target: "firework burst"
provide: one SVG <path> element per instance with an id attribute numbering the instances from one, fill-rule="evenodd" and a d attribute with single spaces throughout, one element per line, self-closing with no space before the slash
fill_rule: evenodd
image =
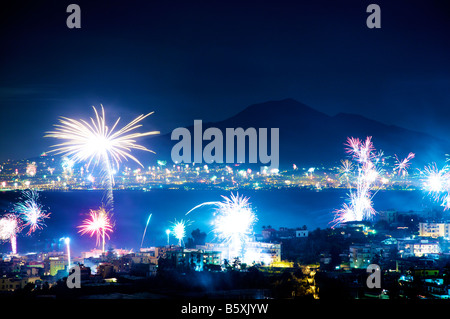
<path id="1" fill-rule="evenodd" d="M 20 219 L 17 215 L 12 213 L 9 213 L 0 218 L 0 240 L 5 241 L 10 241 L 11 245 L 12 253 L 15 254 L 17 253 L 17 234 L 21 232 L 22 226 Z"/>
<path id="2" fill-rule="evenodd" d="M 366 190 L 362 190 L 367 192 L 366 193 L 354 192 L 350 191 L 349 196 L 349 203 L 344 203 L 342 208 L 334 212 L 336 213 L 335 217 L 334 221 L 333 221 L 335 225 L 341 223 L 352 221 L 360 221 L 364 219 L 369 219 L 377 213 L 373 207 L 372 199 L 373 195 Z"/>
<path id="3" fill-rule="evenodd" d="M 102 243 L 102 251 L 105 252 L 105 242 L 106 238 L 110 239 L 108 232 L 113 232 L 113 225 L 111 219 L 112 214 L 103 207 L 96 210 L 90 210 L 89 218 L 85 219 L 80 226 L 76 226 L 81 229 L 78 231 L 83 235 L 88 233 L 91 237 L 95 235 L 96 237 L 96 244 L 98 247 L 101 241 Z"/>
<path id="4" fill-rule="evenodd" d="M 349 137 L 345 143 L 346 151 L 352 158 L 356 162 L 354 172 L 355 186 L 355 190 L 352 190 L 351 181 L 347 178 L 349 190 L 350 188 L 348 203 L 344 203 L 342 208 L 335 211 L 335 219 L 331 222 L 335 225 L 343 222 L 354 221 L 359 221 L 372 218 L 376 213 L 373 207 L 372 197 L 373 199 L 372 189 L 375 183 L 380 176 L 382 171 L 378 164 L 381 162 L 382 152 L 376 153 L 370 136 L 364 141 L 357 138 Z M 348 160 L 342 162 L 343 166 L 342 171 L 348 173 L 352 166 Z"/>
<path id="5" fill-rule="evenodd" d="M 250 241 L 250 237 L 253 233 L 253 227 L 257 219 L 253 211 L 249 202 L 249 198 L 247 197 L 231 194 L 230 198 L 223 196 L 224 201 L 217 203 L 218 208 L 215 213 L 215 218 L 213 223 L 214 227 L 213 231 L 219 239 L 231 244 L 236 248 L 242 249 L 246 242 Z"/>
<path id="6" fill-rule="evenodd" d="M 49 218 L 50 214 L 45 211 L 42 206 L 38 201 L 39 199 L 39 195 L 36 191 L 32 190 L 28 190 L 23 192 L 20 199 L 21 201 L 14 205 L 14 211 L 17 212 L 24 222 L 23 227 L 29 227 L 27 234 L 29 236 L 38 229 L 42 229 L 45 224 L 43 220 Z"/>
<path id="7" fill-rule="evenodd" d="M 172 227 L 171 232 L 174 236 L 174 237 L 178 239 L 179 243 L 179 246 L 181 246 L 183 242 L 183 238 L 187 237 L 186 236 L 186 227 L 192 224 L 193 223 L 189 220 L 183 220 L 183 219 L 179 221 L 175 220 Z"/>
<path id="8" fill-rule="evenodd" d="M 369 163 L 378 156 L 375 152 L 375 149 L 371 140 L 371 137 L 367 137 L 365 141 L 363 141 L 358 138 L 349 137 L 345 145 L 347 153 L 351 155 L 356 161 L 365 165 Z"/>
<path id="9" fill-rule="evenodd" d="M 397 156 L 398 155 L 395 155 L 396 163 L 394 167 L 394 174 L 396 171 L 398 175 L 406 176 L 408 174 L 407 170 L 411 164 L 410 161 L 412 159 L 415 157 L 415 154 L 411 152 L 410 152 L 406 158 L 400 161 Z"/>
<path id="10" fill-rule="evenodd" d="M 122 160 L 132 160 L 143 167 L 139 160 L 131 154 L 131 150 L 138 150 L 150 152 L 154 152 L 141 145 L 136 143 L 136 139 L 151 135 L 159 134 L 159 131 L 154 131 L 142 133 L 132 132 L 142 126 L 140 122 L 154 112 L 139 116 L 129 123 L 120 129 L 116 129 L 121 118 L 117 119 L 111 128 L 107 126 L 106 122 L 105 111 L 102 105 L 100 114 L 94 106 L 95 118 L 90 118 L 90 121 L 70 119 L 62 116 L 59 121 L 61 123 L 55 125 L 55 130 L 46 133 L 45 137 L 52 137 L 58 139 L 65 140 L 65 142 L 55 145 L 51 152 L 64 155 L 75 162 L 87 162 L 87 168 L 93 162 L 94 166 L 101 163 L 101 170 L 102 176 L 106 182 L 108 191 L 106 204 L 112 206 L 113 201 L 112 188 L 114 183 L 113 174 L 113 169 L 117 167 L 117 171 Z"/>
<path id="11" fill-rule="evenodd" d="M 435 194 L 440 193 L 447 189 L 449 185 L 448 185 L 450 174 L 447 166 L 442 169 L 438 169 L 435 163 L 433 163 L 423 169 L 422 174 L 424 175 L 423 184 L 424 189 L 430 193 Z"/>
<path id="12" fill-rule="evenodd" d="M 212 205 L 216 207 L 214 214 L 214 219 L 212 223 L 215 235 L 221 242 L 226 243 L 229 249 L 229 254 L 232 258 L 236 257 L 240 257 L 245 261 L 245 256 L 246 244 L 251 240 L 251 236 L 253 233 L 253 227 L 257 220 L 257 218 L 251 207 L 248 197 L 231 194 L 230 198 L 222 195 L 223 201 L 210 202 L 206 202 L 199 205 L 190 210 L 187 214 L 198 208 L 207 205 Z"/>
<path id="13" fill-rule="evenodd" d="M 26 175 L 31 176 L 29 177 L 33 177 L 35 176 L 37 171 L 37 167 L 35 162 L 33 162 L 28 164 L 27 163 L 26 171 Z"/>
<path id="14" fill-rule="evenodd" d="M 423 189 L 432 197 L 434 201 L 441 204 L 444 208 L 444 210 L 450 209 L 450 171 L 447 165 L 442 168 L 443 169 L 438 169 L 435 163 L 432 163 L 424 168 L 424 170 L 420 172 L 423 177 L 422 182 Z"/>
<path id="15" fill-rule="evenodd" d="M 342 182 L 342 180 L 346 180 L 348 182 L 351 175 L 352 175 L 353 165 L 350 160 L 345 159 L 347 160 L 341 160 L 341 166 L 339 169 L 339 178 Z"/>

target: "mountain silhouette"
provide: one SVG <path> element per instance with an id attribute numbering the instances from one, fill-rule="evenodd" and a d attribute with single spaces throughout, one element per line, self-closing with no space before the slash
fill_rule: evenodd
<path id="1" fill-rule="evenodd" d="M 235 115 L 222 121 L 210 123 L 203 123 L 203 131 L 209 127 L 216 127 L 222 130 L 224 137 L 226 128 L 269 128 L 279 128 L 279 156 L 281 168 L 286 168 L 295 164 L 300 167 L 322 165 L 326 166 L 338 164 L 340 160 L 348 157 L 344 149 L 344 144 L 348 137 L 357 137 L 361 139 L 371 136 L 375 148 L 384 152 L 385 156 L 391 156 L 398 155 L 399 159 L 405 158 L 410 152 L 417 154 L 412 165 L 420 168 L 434 161 L 442 161 L 446 153 L 450 148 L 450 144 L 446 141 L 427 134 L 406 129 L 393 125 L 389 125 L 355 114 L 340 113 L 333 116 L 327 115 L 293 99 L 285 99 L 251 105 Z M 171 141 L 171 133 L 154 137 L 149 141 L 151 144 L 150 148 L 156 152 L 157 156 L 152 156 L 154 161 L 158 159 L 167 160 L 168 164 L 172 164 L 171 155 L 171 149 L 179 141 Z M 193 126 L 186 127 L 191 133 L 191 138 L 193 142 Z M 203 147 L 210 142 L 203 141 Z"/>

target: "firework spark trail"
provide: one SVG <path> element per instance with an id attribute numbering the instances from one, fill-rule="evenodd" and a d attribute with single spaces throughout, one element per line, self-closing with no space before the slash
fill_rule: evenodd
<path id="1" fill-rule="evenodd" d="M 27 234 L 29 236 L 38 229 L 42 229 L 45 224 L 43 220 L 49 218 L 50 214 L 45 211 L 42 206 L 38 201 L 39 199 L 39 195 L 36 191 L 32 190 L 28 190 L 23 192 L 20 198 L 20 202 L 16 203 L 14 207 L 15 212 L 17 212 L 24 222 L 23 227 L 29 227 Z"/>
<path id="2" fill-rule="evenodd" d="M 22 225 L 19 217 L 15 214 L 9 213 L 0 218 L 0 240 L 5 241 L 10 241 L 11 245 L 12 253 L 15 254 L 17 253 L 17 235 L 22 229 Z"/>
<path id="3" fill-rule="evenodd" d="M 211 205 L 217 205 L 221 202 L 215 201 L 211 202 L 205 202 L 198 205 L 193 208 L 186 213 L 186 215 L 187 215 L 193 211 L 201 207 Z"/>
<path id="4" fill-rule="evenodd" d="M 105 237 L 110 239 L 108 232 L 113 232 L 113 225 L 111 221 L 111 213 L 103 207 L 96 210 L 90 210 L 90 218 L 84 220 L 81 225 L 76 227 L 80 228 L 79 232 L 81 235 L 88 234 L 91 236 L 96 235 L 96 243 L 97 247 L 102 241 L 102 251 L 105 252 Z"/>
<path id="5" fill-rule="evenodd" d="M 104 153 L 103 158 L 104 162 L 104 166 L 102 166 L 102 172 L 103 172 L 102 176 L 106 176 L 105 180 L 106 182 L 106 193 L 103 197 L 102 202 L 105 202 L 106 207 L 110 207 L 112 210 L 114 201 L 113 194 L 114 176 L 113 176 L 111 163 L 109 158 Z"/>
<path id="6" fill-rule="evenodd" d="M 349 180 L 348 183 L 350 189 L 348 203 L 344 203 L 342 208 L 335 211 L 335 217 L 332 222 L 335 226 L 340 223 L 349 221 L 371 219 L 376 212 L 374 209 L 372 200 L 374 195 L 371 191 L 374 184 L 382 172 L 381 168 L 377 165 L 381 160 L 382 153 L 375 154 L 375 149 L 371 140 L 371 137 L 367 137 L 365 141 L 358 138 L 349 137 L 345 143 L 346 151 L 356 162 L 355 176 L 356 190 L 352 192 L 352 187 Z M 350 168 L 349 162 L 345 162 L 344 168 Z"/>
<path id="7" fill-rule="evenodd" d="M 218 239 L 222 242 L 227 244 L 229 249 L 229 254 L 233 257 L 240 257 L 245 260 L 246 243 L 250 241 L 250 237 L 253 232 L 253 226 L 258 219 L 251 208 L 248 197 L 231 194 L 231 197 L 221 196 L 225 201 L 206 202 L 196 206 L 187 213 L 188 214 L 194 210 L 203 206 L 210 205 L 217 206 L 214 212 L 213 231 Z"/>
<path id="8" fill-rule="evenodd" d="M 397 172 L 398 175 L 404 174 L 402 175 L 404 176 L 408 175 L 407 170 L 411 164 L 410 161 L 412 159 L 415 157 L 415 154 L 411 152 L 410 152 L 406 158 L 401 161 L 398 159 L 397 155 L 395 155 L 396 163 L 394 168 L 394 172 L 398 171 Z"/>
<path id="9" fill-rule="evenodd" d="M 147 228 L 152 216 L 152 214 L 150 214 L 147 221 L 146 226 L 144 230 L 144 232 L 142 237 L 141 246 L 139 247 L 142 247 L 146 232 Z"/>
<path id="10" fill-rule="evenodd" d="M 113 202 L 113 197 L 112 190 L 114 183 L 113 170 L 113 166 L 119 168 L 121 161 L 131 159 L 142 167 L 144 167 L 137 158 L 131 154 L 132 149 L 144 151 L 154 152 L 141 145 L 136 144 L 136 139 L 151 135 L 159 134 L 159 131 L 154 131 L 142 133 L 135 133 L 131 132 L 143 126 L 139 123 L 154 112 L 139 116 L 122 128 L 115 130 L 120 120 L 119 117 L 110 129 L 106 124 L 105 110 L 101 105 L 101 115 L 94 106 L 95 118 L 90 118 L 90 122 L 83 120 L 76 120 L 65 117 L 59 119 L 60 124 L 54 125 L 56 130 L 48 132 L 45 136 L 65 140 L 65 142 L 51 146 L 55 148 L 48 153 L 62 154 L 75 162 L 87 162 L 87 169 L 93 161 L 95 166 L 101 162 L 101 176 L 106 181 L 107 187 L 107 206 L 112 208 Z"/>

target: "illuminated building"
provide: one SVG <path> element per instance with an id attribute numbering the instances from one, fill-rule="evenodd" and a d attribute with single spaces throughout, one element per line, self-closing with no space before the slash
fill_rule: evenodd
<path id="1" fill-rule="evenodd" d="M 308 237 L 308 230 L 296 230 L 296 237 L 299 238 L 303 238 Z"/>
<path id="2" fill-rule="evenodd" d="M 129 273 L 132 265 L 132 260 L 130 256 L 125 256 L 118 258 L 111 261 L 111 265 L 112 264 L 114 268 L 114 272 L 119 273 Z"/>
<path id="3" fill-rule="evenodd" d="M 110 263 L 100 263 L 97 268 L 97 272 L 95 272 L 103 278 L 109 278 L 113 277 L 115 272 L 114 270 L 114 266 Z"/>
<path id="4" fill-rule="evenodd" d="M 417 257 L 432 257 L 437 255 L 441 253 L 441 249 L 438 240 L 410 239 L 406 239 L 404 240 L 398 240 L 398 250 L 402 257 L 414 256 Z"/>
<path id="5" fill-rule="evenodd" d="M 206 265 L 221 265 L 221 251 L 215 251 L 199 249 L 184 249 L 182 250 L 172 250 L 166 252 L 166 258 L 171 262 L 172 266 L 178 267 L 181 266 L 187 266 L 192 267 L 196 271 L 202 271 L 206 269 Z"/>
<path id="6" fill-rule="evenodd" d="M 81 255 L 83 259 L 87 259 L 92 257 L 95 258 L 99 258 L 103 253 L 104 252 L 100 249 L 93 249 L 87 252 L 82 252 Z"/>
<path id="7" fill-rule="evenodd" d="M 55 276 L 59 270 L 65 270 L 66 266 L 66 261 L 64 257 L 63 256 L 60 256 L 56 257 L 49 257 L 50 270 L 50 274 L 51 276 Z"/>
<path id="8" fill-rule="evenodd" d="M 91 249 L 90 251 L 86 252 L 82 252 L 81 255 L 82 259 L 87 259 L 92 257 L 95 258 L 99 258 L 105 253 L 100 249 L 94 248 L 96 249 Z M 117 248 L 113 250 L 113 253 L 118 257 L 124 256 L 129 254 L 133 252 L 131 248 L 131 250 Z M 108 253 L 107 251 L 106 254 Z"/>
<path id="9" fill-rule="evenodd" d="M 376 252 L 374 248 L 369 244 L 365 244 L 367 245 L 353 245 L 349 247 L 350 257 L 350 267 L 353 268 L 367 268 L 367 266 L 371 264 L 371 261 Z"/>
<path id="10" fill-rule="evenodd" d="M 277 231 L 275 229 L 268 227 L 270 228 L 267 228 L 263 229 L 261 233 L 262 233 L 263 239 L 267 241 L 273 239 L 275 236 Z"/>
<path id="11" fill-rule="evenodd" d="M 153 253 L 149 252 L 135 252 L 137 253 L 130 254 L 131 261 L 134 263 L 154 264 L 157 265 L 158 263 L 158 258 L 151 254 Z"/>
<path id="12" fill-rule="evenodd" d="M 281 262 L 281 244 L 275 243 L 271 243 L 254 241 L 250 241 L 245 243 L 245 248 L 244 257 L 240 258 L 242 262 L 246 263 L 250 265 L 254 263 L 260 263 L 265 265 L 269 265 L 275 262 Z M 231 261 L 237 256 L 233 256 L 228 244 L 224 243 L 205 243 L 206 250 L 217 251 L 221 252 L 222 263 L 224 259 Z"/>
<path id="13" fill-rule="evenodd" d="M 450 223 L 448 222 L 431 223 L 429 222 L 420 222 L 419 225 L 419 236 L 426 237 L 438 238 L 439 237 L 449 238 L 450 236 Z"/>
<path id="14" fill-rule="evenodd" d="M 157 272 L 157 265 L 156 265 L 152 263 L 133 263 L 130 270 L 130 275 L 142 277 L 148 277 L 155 276 Z"/>
<path id="15" fill-rule="evenodd" d="M 379 214 L 379 218 L 381 221 L 385 221 L 391 224 L 392 223 L 396 222 L 398 218 L 399 213 L 395 210 L 388 210 L 384 211 L 381 211 Z"/>
<path id="16" fill-rule="evenodd" d="M 38 280 L 40 280 L 40 277 L 35 277 L 19 278 L 13 277 L 15 278 L 8 278 L 2 277 L 4 278 L 0 278 L 0 291 L 15 291 L 15 290 L 24 288 L 26 284 L 30 283 L 34 283 Z"/>
<path id="17" fill-rule="evenodd" d="M 115 249 L 114 250 L 114 254 L 118 257 L 125 256 L 129 254 L 133 253 L 133 251 L 131 248 L 130 250 L 117 248 Z"/>

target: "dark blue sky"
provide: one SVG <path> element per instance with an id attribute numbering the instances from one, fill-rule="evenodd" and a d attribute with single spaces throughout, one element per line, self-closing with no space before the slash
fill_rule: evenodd
<path id="1" fill-rule="evenodd" d="M 167 132 L 176 127 L 191 125 L 196 118 L 211 121 L 227 118 L 251 104 L 291 97 L 330 115 L 342 112 L 356 113 L 390 124 L 395 124 L 450 139 L 450 9 L 446 1 L 364 1 L 360 0 L 314 1 L 101 1 L 18 1 L 0 12 L 0 34 L 2 46 L 0 53 L 0 160 L 35 156 L 48 149 L 52 142 L 42 138 L 60 116 L 84 118 L 92 115 L 91 105 L 104 104 L 112 119 L 120 115 L 125 121 L 147 111 L 157 111 L 143 123 L 147 129 Z M 367 29 L 366 24 L 366 8 L 372 2 L 381 6 L 382 29 Z M 81 6 L 81 29 L 67 29 L 66 24 L 66 8 L 72 2 Z"/>

